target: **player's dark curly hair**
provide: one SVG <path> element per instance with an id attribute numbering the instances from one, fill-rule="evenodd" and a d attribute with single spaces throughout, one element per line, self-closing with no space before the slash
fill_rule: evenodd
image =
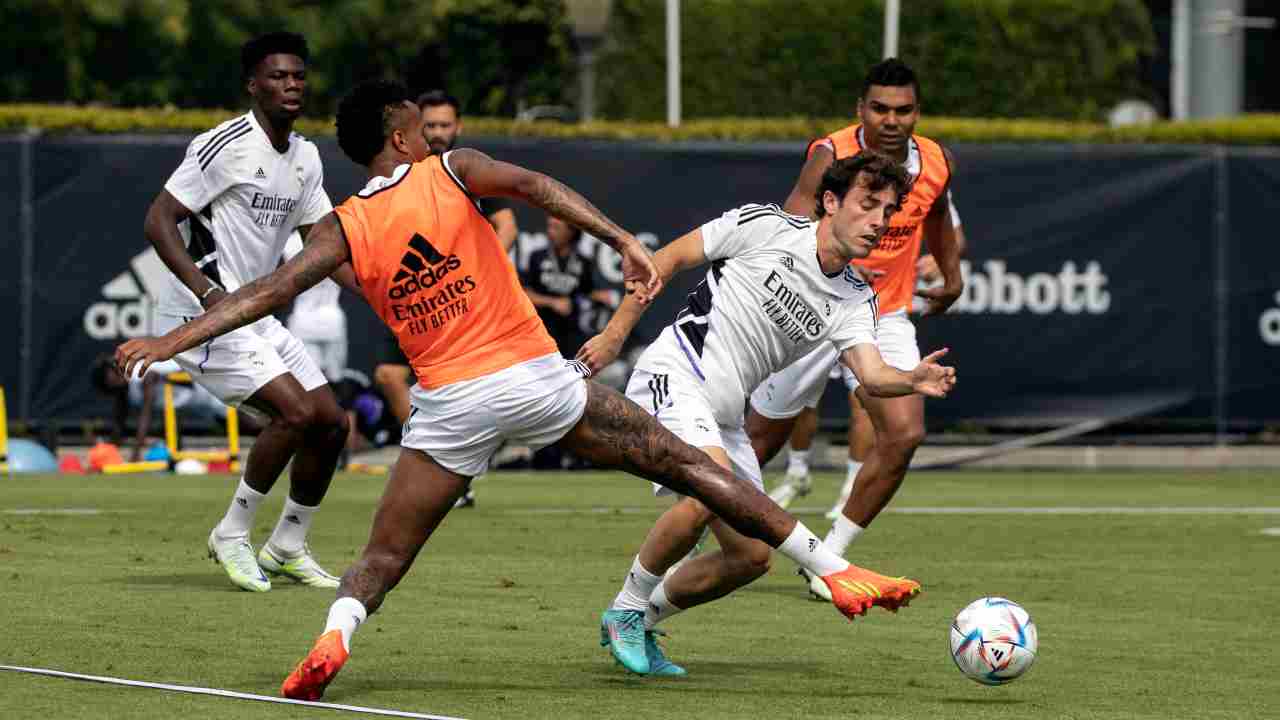
<path id="1" fill-rule="evenodd" d="M 865 77 L 861 91 L 860 98 L 865 98 L 872 85 L 895 87 L 910 85 L 914 88 L 917 104 L 921 103 L 921 91 L 916 74 L 910 66 L 896 58 L 888 58 L 872 66 Z"/>
<path id="2" fill-rule="evenodd" d="M 365 166 L 381 151 L 392 128 L 390 124 L 392 113 L 413 97 L 405 86 L 394 81 L 376 80 L 362 83 L 349 92 L 340 102 L 336 118 L 337 138 L 339 146 L 350 159 L 360 165 Z"/>
<path id="3" fill-rule="evenodd" d="M 305 62 L 309 59 L 309 52 L 305 38 L 300 34 L 283 31 L 278 31 L 261 35 L 246 42 L 241 48 L 242 77 L 247 78 L 253 74 L 259 64 L 268 56 L 274 54 L 286 54 L 298 56 Z"/>
<path id="4" fill-rule="evenodd" d="M 817 201 L 815 213 L 818 218 L 825 216 L 826 212 L 823 202 L 824 194 L 829 191 L 842 201 L 854 185 L 859 174 L 865 174 L 867 178 L 866 183 L 870 191 L 877 192 L 892 187 L 896 194 L 895 206 L 901 207 L 910 188 L 910 179 L 902 166 L 886 155 L 872 150 L 864 150 L 854 156 L 837 160 L 825 171 L 817 189 L 815 196 Z"/>

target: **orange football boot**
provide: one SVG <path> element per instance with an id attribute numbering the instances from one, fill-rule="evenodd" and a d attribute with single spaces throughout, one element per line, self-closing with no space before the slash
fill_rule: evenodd
<path id="1" fill-rule="evenodd" d="M 341 630 L 335 629 L 323 634 L 318 638 L 310 652 L 296 667 L 285 680 L 281 688 L 282 695 L 287 698 L 313 701 L 321 698 L 327 686 L 334 678 L 350 656 L 342 641 Z"/>
<path id="2" fill-rule="evenodd" d="M 905 578 L 891 578 L 851 564 L 846 570 L 820 577 L 831 591 L 832 603 L 850 620 L 865 613 L 873 606 L 880 606 L 894 612 L 908 604 L 912 598 L 920 592 L 921 587 L 918 582 Z"/>

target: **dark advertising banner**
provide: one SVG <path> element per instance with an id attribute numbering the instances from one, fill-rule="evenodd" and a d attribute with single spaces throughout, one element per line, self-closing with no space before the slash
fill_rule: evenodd
<path id="1" fill-rule="evenodd" d="M 0 353 L 0 386 L 5 388 L 9 413 L 18 411 L 21 403 L 18 389 L 21 378 L 20 318 L 21 308 L 23 243 L 20 213 L 22 181 L 19 169 L 21 164 L 21 143 L 17 138 L 0 138 L 0 168 L 10 169 L 0 172 L 0 238 L 0 247 L 8 261 L 0 265 L 0 307 L 5 308 L 0 314 L 0 346 L 5 347 Z"/>
<path id="2" fill-rule="evenodd" d="M 1223 411 L 1226 418 L 1280 418 L 1280 237 L 1275 228 L 1264 223 L 1264 218 L 1275 214 L 1280 205 L 1280 152 L 1267 156 L 1230 158 L 1224 190 L 1228 196 L 1227 211 L 1223 219 L 1230 240 L 1224 253 L 1228 258 L 1226 279 L 1230 292 L 1220 317 L 1224 323 L 1228 352 L 1224 360 L 1226 394 Z"/>
<path id="3" fill-rule="evenodd" d="M 1150 414 L 1210 423 L 1222 408 L 1236 421 L 1255 425 L 1280 415 L 1265 398 L 1275 396 L 1280 333 L 1280 250 L 1274 242 L 1269 209 L 1280 205 L 1280 154 L 1240 150 L 1218 159 L 1213 148 L 1182 149 L 958 146 L 955 194 L 971 250 L 965 262 L 966 292 L 949 315 L 919 322 L 921 349 L 949 346 L 961 377 L 960 389 L 946 401 L 930 402 L 930 416 L 945 423 L 964 419 L 1042 425 Z M 151 299 L 167 273 L 141 234 L 145 209 L 181 158 L 187 137 L 42 138 L 35 145 L 35 224 L 31 419 L 103 418 L 108 410 L 89 385 L 89 364 L 123 339 L 151 332 Z M 783 201 L 801 164 L 802 145 L 667 145 L 480 139 L 474 144 L 494 156 L 554 175 L 577 189 L 655 248 L 738 204 Z M 344 294 L 352 367 L 368 372 L 383 353 L 385 333 L 363 301 Z M 340 201 L 365 183 L 362 172 L 327 139 L 319 141 L 330 195 Z M 637 329 L 637 341 L 649 340 L 672 318 L 700 274 L 676 279 Z M 519 206 L 520 253 L 545 242 L 545 217 L 533 208 Z M 17 312 L 0 320 L 14 349 L 0 359 L 6 389 L 17 383 Z M 0 292 L 10 308 L 20 306 L 19 263 L 0 268 Z M 605 249 L 591 254 L 598 282 L 618 281 L 617 255 Z M 4 167 L 17 168 L 18 143 L 11 137 L 0 143 Z M 834 417 L 844 413 L 840 388 L 832 387 L 823 410 Z M 0 175 L 0 187 L 12 199 L 21 184 L 16 171 Z M 7 199 L 0 214 L 17 228 L 17 203 Z M 1217 211 L 1220 196 L 1228 208 L 1224 225 Z"/>

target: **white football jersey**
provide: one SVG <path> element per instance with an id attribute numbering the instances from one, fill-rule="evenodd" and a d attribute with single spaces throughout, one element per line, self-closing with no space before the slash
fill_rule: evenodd
<path id="1" fill-rule="evenodd" d="M 292 133 L 286 152 L 277 151 L 251 111 L 196 137 L 188 147 L 185 158 L 166 183 L 165 189 L 194 214 L 178 226 L 192 258 L 205 275 L 230 292 L 275 270 L 286 241 L 297 226 L 313 224 L 333 209 L 323 187 L 323 171 L 317 147 L 300 135 Z M 197 298 L 171 273 L 168 291 L 158 299 L 158 310 L 166 315 L 194 316 L 203 312 Z"/>
<path id="2" fill-rule="evenodd" d="M 325 278 L 296 297 L 288 322 L 289 330 L 303 340 L 346 339 L 346 318 L 340 304 L 341 288 L 333 279 Z M 286 262 L 302 251 L 304 245 L 299 232 L 291 233 L 285 245 L 281 259 Z"/>
<path id="3" fill-rule="evenodd" d="M 721 426 L 741 426 L 746 396 L 764 379 L 825 342 L 832 343 L 839 352 L 858 344 L 875 342 L 875 297 L 870 287 L 847 266 L 833 277 L 823 273 L 817 259 L 817 222 L 783 212 L 775 205 L 747 205 L 727 212 L 701 227 L 705 255 L 711 264 L 703 281 L 689 294 L 687 305 L 643 354 L 635 367 L 657 374 L 677 372 L 700 383 Z"/>

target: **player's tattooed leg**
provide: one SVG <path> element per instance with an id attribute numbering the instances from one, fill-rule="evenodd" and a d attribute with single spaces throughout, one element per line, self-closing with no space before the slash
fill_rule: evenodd
<path id="1" fill-rule="evenodd" d="M 568 449 L 598 465 L 620 469 L 664 485 L 681 494 L 697 498 L 733 528 L 747 536 L 763 540 L 776 548 L 795 527 L 795 520 L 749 482 L 736 477 L 729 471 L 719 466 L 705 453 L 683 442 L 637 405 L 613 389 L 588 381 L 588 402 L 583 418 L 562 441 Z"/>

